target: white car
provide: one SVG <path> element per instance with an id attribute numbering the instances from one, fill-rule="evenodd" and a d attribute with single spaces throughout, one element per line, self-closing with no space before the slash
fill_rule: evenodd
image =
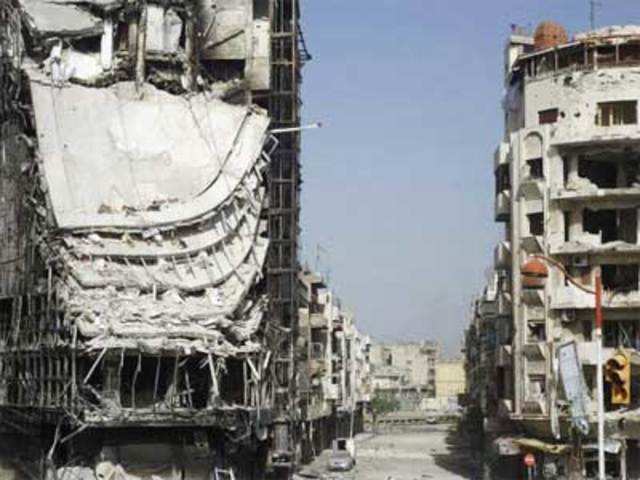
<path id="1" fill-rule="evenodd" d="M 355 464 L 355 461 L 348 452 L 344 451 L 337 451 L 339 452 L 332 453 L 329 460 L 328 469 L 331 471 L 348 471 L 354 468 Z"/>
<path id="2" fill-rule="evenodd" d="M 328 467 L 330 471 L 348 471 L 354 468 L 356 462 L 355 459 L 355 444 L 353 439 L 341 438 L 333 440 L 332 447 L 332 451 L 329 458 Z"/>

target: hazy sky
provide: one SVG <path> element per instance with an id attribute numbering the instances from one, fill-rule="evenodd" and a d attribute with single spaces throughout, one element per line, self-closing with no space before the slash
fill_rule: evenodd
<path id="1" fill-rule="evenodd" d="M 379 339 L 440 339 L 451 353 L 458 349 L 468 319 L 472 296 L 480 290 L 492 261 L 494 244 L 500 238 L 501 226 L 493 222 L 493 152 L 501 136 L 502 116 L 501 110 L 503 45 L 513 23 L 532 28 L 541 20 L 552 19 L 564 24 L 571 34 L 588 28 L 589 0 L 302 0 L 304 31 L 313 59 L 304 69 L 303 105 L 305 121 L 323 121 L 326 128 L 307 132 L 303 141 L 302 174 L 303 258 L 315 265 L 317 243 L 327 250 L 320 255 L 320 271 L 330 272 L 331 283 L 344 302 L 355 310 L 360 328 Z M 602 0 L 597 25 L 640 23 L 640 3 L 628 0 Z"/>

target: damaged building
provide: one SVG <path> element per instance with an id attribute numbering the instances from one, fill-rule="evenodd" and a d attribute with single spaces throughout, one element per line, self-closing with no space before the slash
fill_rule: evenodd
<path id="1" fill-rule="evenodd" d="M 400 409 L 408 411 L 429 409 L 434 407 L 436 402 L 436 369 L 441 350 L 440 344 L 434 341 L 425 340 L 421 341 L 385 342 L 377 342 L 372 345 L 371 351 L 372 377 L 373 387 L 376 393 L 388 398 L 394 398 L 398 401 Z"/>
<path id="2" fill-rule="evenodd" d="M 303 368 L 300 373 L 299 390 L 302 415 L 301 422 L 301 449 L 303 459 L 311 459 L 324 449 L 330 448 L 333 440 L 342 437 L 351 437 L 363 431 L 365 418 L 369 408 L 372 393 L 370 355 L 371 341 L 369 336 L 358 331 L 353 313 L 344 307 L 321 275 L 305 268 L 299 274 L 300 308 L 299 357 Z"/>
<path id="3" fill-rule="evenodd" d="M 163 2 L 119 0 L 0 0 L 0 458 L 0 471 L 8 478 L 94 479 L 105 478 L 218 479 L 232 470 L 237 478 L 263 478 L 266 472 L 285 477 L 295 465 L 299 417 L 295 349 L 298 332 L 297 246 L 299 226 L 300 68 L 308 58 L 299 27 L 298 0 L 171 0 Z"/>
<path id="4" fill-rule="evenodd" d="M 508 457 L 521 466 L 524 453 L 534 453 L 547 479 L 579 474 L 593 479 L 597 475 L 596 434 L 596 354 L 594 309 L 596 277 L 602 278 L 603 338 L 605 363 L 621 350 L 630 359 L 631 393 L 621 404 L 613 399 L 611 378 L 605 380 L 606 464 L 608 478 L 638 478 L 640 402 L 638 350 L 640 346 L 640 245 L 638 216 L 640 211 L 640 129 L 638 123 L 638 101 L 640 97 L 640 27 L 607 27 L 570 38 L 561 26 L 547 21 L 538 27 L 533 37 L 517 28 L 506 45 L 505 59 L 504 137 L 495 154 L 495 220 L 504 224 L 504 238 L 495 249 L 495 273 L 484 295 L 476 304 L 473 322 L 468 331 L 466 347 L 470 404 L 483 414 L 488 431 L 505 466 Z M 568 398 L 561 372 L 560 349 L 572 342 L 576 347 L 585 409 L 581 435 L 576 434 L 577 397 Z M 577 435 L 583 441 L 582 456 L 574 456 Z"/>

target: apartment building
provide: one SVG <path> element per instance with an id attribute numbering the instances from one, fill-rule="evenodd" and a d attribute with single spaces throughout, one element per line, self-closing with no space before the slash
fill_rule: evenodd
<path id="1" fill-rule="evenodd" d="M 371 350 L 371 366 L 373 387 L 374 391 L 393 396 L 399 400 L 403 410 L 419 410 L 425 399 L 433 399 L 436 395 L 436 366 L 440 351 L 439 345 L 434 342 L 425 341 L 423 342 L 373 343 Z"/>
<path id="2" fill-rule="evenodd" d="M 436 398 L 442 406 L 456 407 L 458 404 L 459 397 L 464 394 L 466 389 L 465 384 L 465 376 L 464 363 L 461 358 L 439 358 L 436 367 L 435 388 L 436 386 Z"/>
<path id="3" fill-rule="evenodd" d="M 339 437 L 349 437 L 362 431 L 364 427 L 364 416 L 370 402 L 371 386 L 369 351 L 371 343 L 369 337 L 358 330 L 354 314 L 344 307 L 328 286 L 323 277 L 307 268 L 299 273 L 300 321 L 299 363 L 301 368 L 299 376 L 303 439 L 302 446 L 304 458 L 309 459 L 317 452 L 330 447 L 332 440 Z"/>
<path id="4" fill-rule="evenodd" d="M 638 124 L 638 102 L 640 98 L 640 27 L 609 27 L 569 37 L 562 26 L 547 21 L 538 27 L 533 36 L 515 28 L 505 48 L 504 136 L 495 154 L 495 220 L 504 225 L 504 237 L 495 250 L 495 273 L 487 290 L 475 305 L 472 323 L 467 333 L 466 351 L 471 405 L 483 411 L 487 432 L 496 439 L 496 451 L 513 458 L 532 450 L 543 470 L 557 475 L 595 475 L 596 347 L 594 340 L 594 291 L 597 276 L 602 277 L 603 294 L 605 362 L 621 348 L 633 358 L 640 344 L 640 240 L 638 234 L 640 203 L 640 128 Z M 637 478 L 640 396 L 635 380 L 640 372 L 634 363 L 631 368 L 633 386 L 627 406 L 611 404 L 610 385 L 606 383 L 607 474 L 614 478 Z M 576 455 L 574 407 L 565 394 L 558 356 L 560 347 L 575 342 L 586 399 L 588 433 L 581 434 L 581 455 Z M 506 441 L 515 434 L 519 441 Z"/>

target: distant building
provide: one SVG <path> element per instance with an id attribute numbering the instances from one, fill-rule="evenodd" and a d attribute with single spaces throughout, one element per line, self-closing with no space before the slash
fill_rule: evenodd
<path id="1" fill-rule="evenodd" d="M 436 364 L 440 349 L 437 343 L 424 341 L 424 342 L 374 343 L 371 348 L 372 383 L 374 391 L 394 396 L 399 399 L 403 410 L 420 409 L 425 399 L 436 397 Z"/>
<path id="2" fill-rule="evenodd" d="M 302 421 L 302 451 L 304 460 L 310 460 L 317 452 L 329 447 L 333 439 L 361 432 L 372 389 L 371 384 L 369 358 L 370 339 L 356 328 L 354 314 L 345 309 L 320 275 L 304 268 L 298 278 L 299 329 L 298 356 L 299 361 L 298 380 Z"/>
<path id="3" fill-rule="evenodd" d="M 436 397 L 443 405 L 452 406 L 458 405 L 458 398 L 465 393 L 466 386 L 464 362 L 462 359 L 448 359 L 443 360 L 439 360 L 436 365 L 435 385 L 436 391 Z"/>

